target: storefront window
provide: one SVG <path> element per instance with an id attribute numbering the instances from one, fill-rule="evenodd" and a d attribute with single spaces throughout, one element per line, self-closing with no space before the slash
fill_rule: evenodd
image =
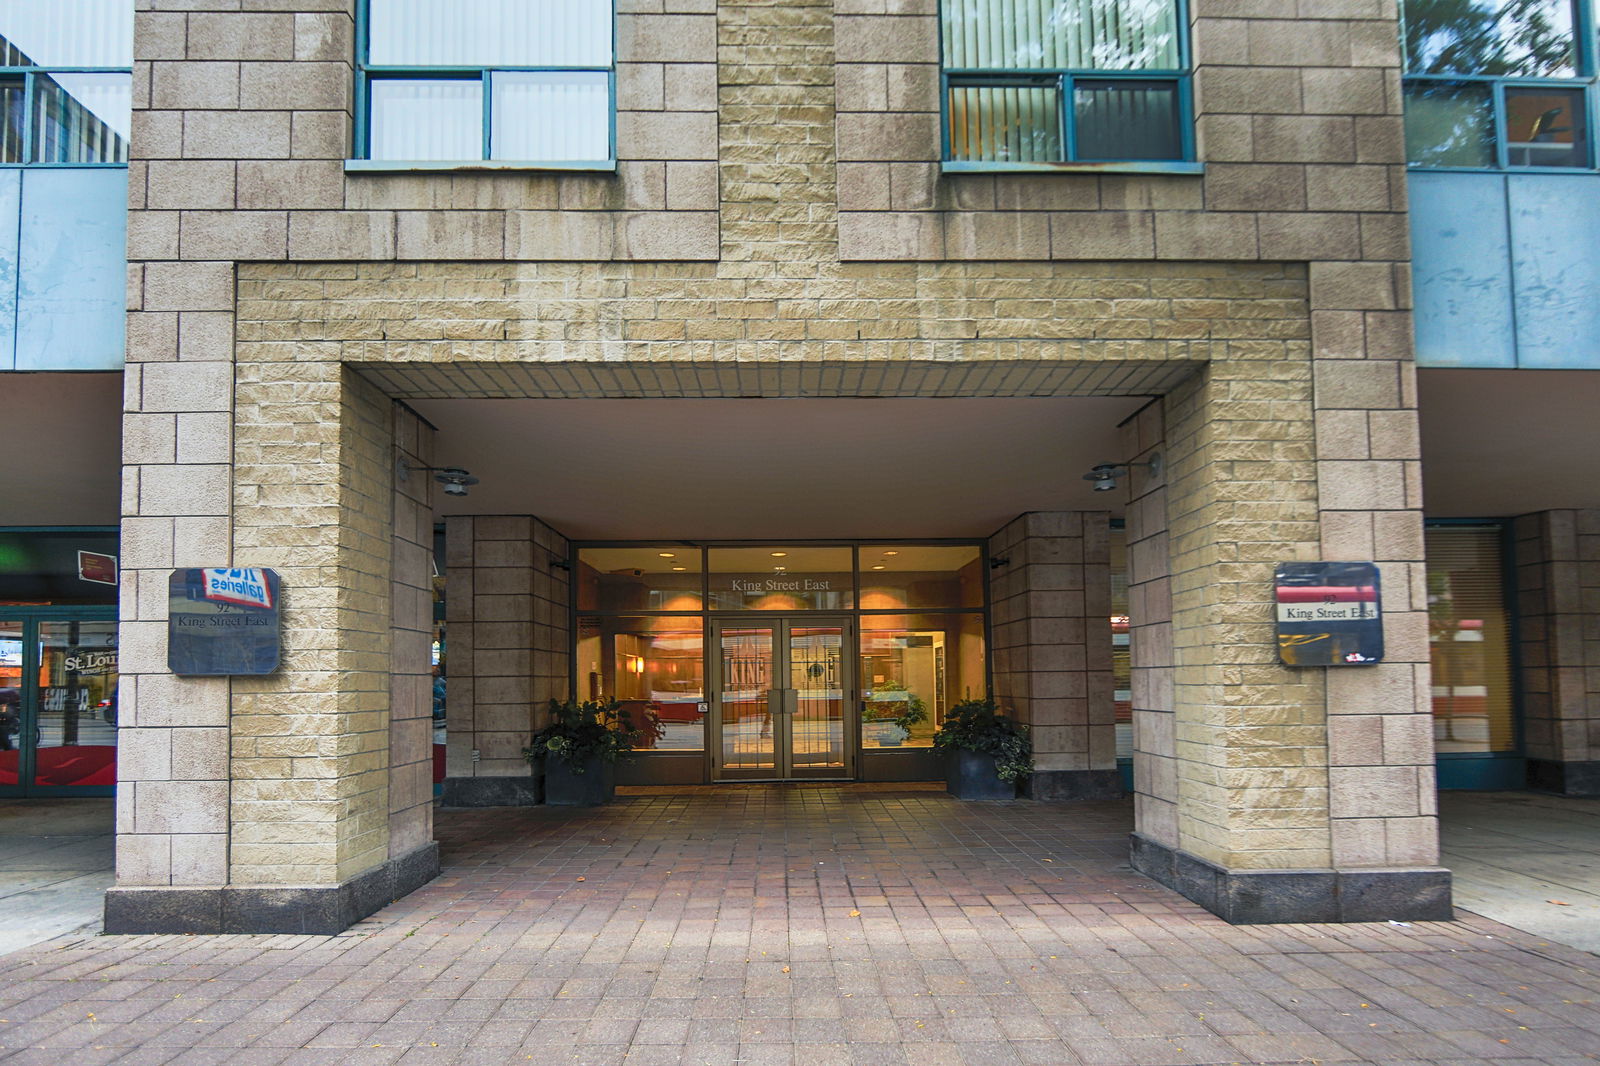
<path id="1" fill-rule="evenodd" d="M 0 604 L 33 605 L 88 605 L 117 603 L 117 570 L 118 534 L 112 530 L 0 530 Z"/>
<path id="2" fill-rule="evenodd" d="M 1517 748 L 1511 670 L 1510 621 L 1503 590 L 1502 528 L 1498 525 L 1432 527 L 1426 530 L 1427 577 L 1436 751 L 1440 754 L 1506 752 Z"/>
<path id="3" fill-rule="evenodd" d="M 860 608 L 864 610 L 981 607 L 984 597 L 981 552 L 977 545 L 946 546 L 910 545 L 863 545 L 859 551 Z"/>
<path id="4" fill-rule="evenodd" d="M 764 546 L 750 547 L 711 548 L 708 552 L 708 592 L 712 610 L 794 611 L 851 609 L 854 605 L 852 550 L 849 546 Z"/>
<path id="5" fill-rule="evenodd" d="M 701 548 L 678 545 L 640 547 L 598 547 L 581 549 L 578 556 L 577 599 L 580 610 L 611 611 L 692 611 L 701 609 Z"/>
<path id="6" fill-rule="evenodd" d="M 637 725 L 646 720 L 646 712 L 655 714 L 660 726 L 638 746 L 651 751 L 695 751 L 704 749 L 706 710 L 702 619 L 699 615 L 687 617 L 586 617 L 579 620 L 577 647 L 579 696 L 583 699 L 617 701 Z"/>
<path id="7" fill-rule="evenodd" d="M 928 748 L 934 732 L 940 727 L 951 704 L 969 696 L 980 696 L 987 692 L 982 614 L 862 615 L 861 624 L 862 745 L 863 749 Z"/>
<path id="8" fill-rule="evenodd" d="M 1134 751 L 1132 721 L 1130 608 L 1128 586 L 1127 540 L 1125 528 L 1119 525 L 1109 530 L 1110 631 L 1116 753 L 1120 761 L 1132 761 Z"/>

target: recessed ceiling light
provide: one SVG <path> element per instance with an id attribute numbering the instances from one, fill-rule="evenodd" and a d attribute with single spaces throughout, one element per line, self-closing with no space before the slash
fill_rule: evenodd
<path id="1" fill-rule="evenodd" d="M 871 567 L 871 569 L 876 570 L 883 570 L 887 567 L 883 564 L 876 564 Z"/>
<path id="2" fill-rule="evenodd" d="M 788 553 L 784 551 L 775 551 L 770 553 L 771 557 L 778 558 L 786 557 Z"/>
<path id="3" fill-rule="evenodd" d="M 675 553 L 669 552 L 659 552 L 658 557 L 665 559 L 671 559 L 676 557 Z"/>
<path id="4" fill-rule="evenodd" d="M 671 569 L 674 571 L 685 571 L 687 568 L 683 566 L 673 566 Z"/>
<path id="5" fill-rule="evenodd" d="M 786 571 L 787 567 L 779 565 L 774 567 L 774 570 L 780 572 Z"/>
<path id="6" fill-rule="evenodd" d="M 885 556 L 896 556 L 901 553 L 897 550 L 887 550 L 882 553 Z"/>

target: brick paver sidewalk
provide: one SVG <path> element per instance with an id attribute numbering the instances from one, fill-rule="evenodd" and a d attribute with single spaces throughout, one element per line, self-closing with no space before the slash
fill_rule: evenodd
<path id="1" fill-rule="evenodd" d="M 1454 924 L 1231 927 L 1126 868 L 1127 805 L 964 804 L 932 792 L 746 787 L 630 797 L 597 812 L 526 809 L 439 812 L 446 875 L 340 937 L 99 937 L 52 944 L 0 959 L 0 1063 L 17 1064 L 557 1064 L 746 1066 L 1289 1063 L 1311 1062 L 1561 1064 L 1600 1060 L 1600 959 L 1471 917 Z"/>

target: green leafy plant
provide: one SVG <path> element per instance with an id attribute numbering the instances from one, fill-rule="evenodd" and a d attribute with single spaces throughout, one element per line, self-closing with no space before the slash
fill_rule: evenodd
<path id="1" fill-rule="evenodd" d="M 1031 744 L 1027 726 L 1007 717 L 998 708 L 992 697 L 964 699 L 953 706 L 947 714 L 944 723 L 931 739 L 936 749 L 948 751 L 966 751 L 991 755 L 995 758 L 998 776 L 1003 780 L 1016 783 L 1032 773 Z"/>
<path id="2" fill-rule="evenodd" d="M 928 715 L 925 702 L 898 682 L 890 680 L 880 683 L 874 688 L 872 697 L 866 701 L 862 721 L 894 724 L 909 736 L 912 727 L 928 720 Z M 903 693 L 905 698 L 885 698 Z"/>
<path id="3" fill-rule="evenodd" d="M 653 713 L 645 712 L 643 722 L 635 724 L 632 714 L 615 702 L 560 700 L 551 699 L 549 707 L 551 723 L 534 733 L 529 746 L 523 749 L 523 755 L 530 763 L 542 757 L 558 757 L 567 764 L 572 773 L 581 774 L 594 761 L 613 763 L 643 740 L 659 731 L 658 721 Z"/>

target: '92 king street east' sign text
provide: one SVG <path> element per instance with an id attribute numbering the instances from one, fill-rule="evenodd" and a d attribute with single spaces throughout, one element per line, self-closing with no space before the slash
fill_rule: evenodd
<path id="1" fill-rule="evenodd" d="M 274 570 L 259 568 L 192 568 L 173 570 L 169 580 L 169 619 L 168 652 L 169 668 L 174 674 L 190 676 L 255 675 L 273 673 L 280 663 L 280 581 Z"/>

